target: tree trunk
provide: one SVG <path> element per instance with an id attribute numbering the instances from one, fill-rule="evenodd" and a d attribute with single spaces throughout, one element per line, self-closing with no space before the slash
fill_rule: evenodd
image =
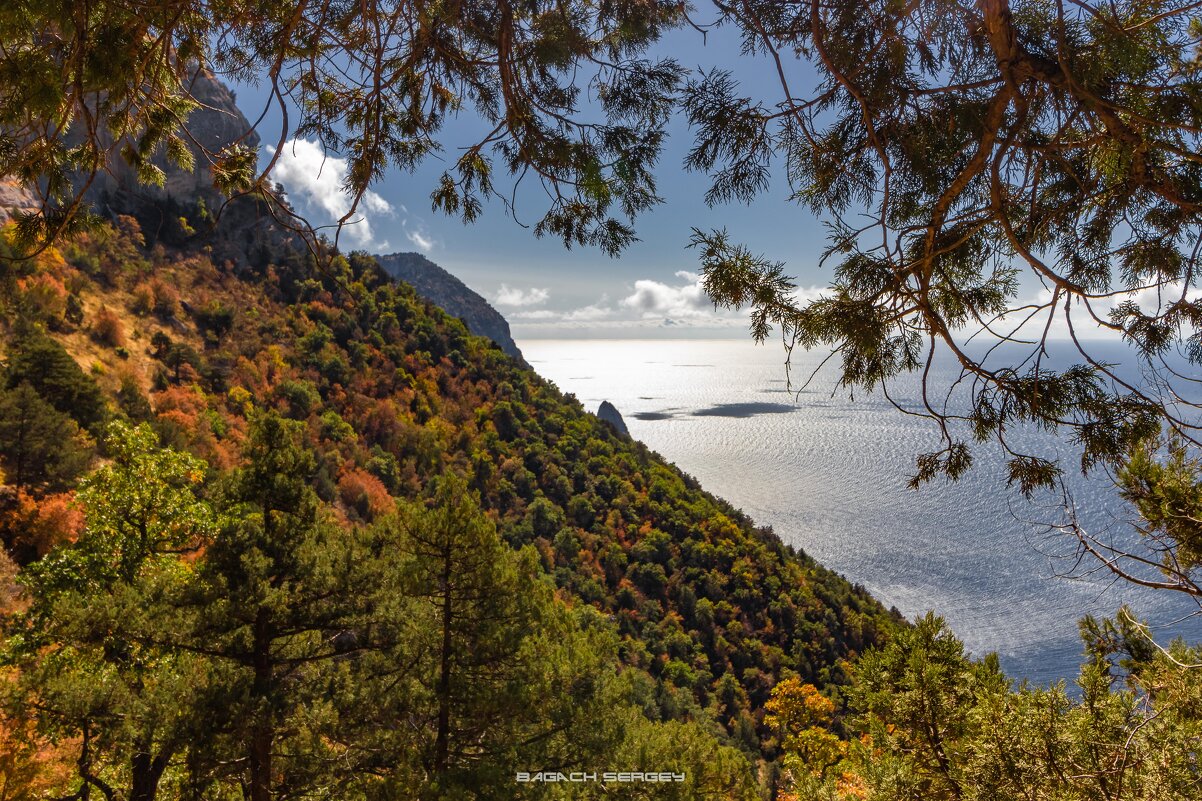
<path id="1" fill-rule="evenodd" d="M 152 756 L 149 748 L 142 747 L 131 757 L 131 786 L 129 801 L 155 801 L 159 782 L 170 760 L 170 753 L 165 751 L 156 757 Z"/>
<path id="2" fill-rule="evenodd" d="M 451 586 L 452 564 L 452 550 L 450 546 L 444 546 L 441 582 L 442 598 L 442 645 L 440 657 L 440 670 L 437 691 L 439 708 L 435 752 L 434 774 L 440 776 L 446 772 L 449 761 L 450 697 L 450 687 L 452 667 L 452 626 L 453 610 Z"/>
<path id="3" fill-rule="evenodd" d="M 252 652 L 254 676 L 252 688 L 252 697 L 257 703 L 253 713 L 255 717 L 252 726 L 249 748 L 250 786 L 250 801 L 271 801 L 273 728 L 271 704 L 271 684 L 270 637 L 268 613 L 267 609 L 260 609 L 256 617 Z"/>

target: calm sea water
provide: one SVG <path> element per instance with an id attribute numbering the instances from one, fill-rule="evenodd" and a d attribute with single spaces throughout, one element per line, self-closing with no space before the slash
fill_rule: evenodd
<path id="1" fill-rule="evenodd" d="M 931 422 L 901 414 L 881 394 L 831 394 L 831 379 L 822 375 L 798 396 L 788 391 L 781 347 L 738 341 L 529 340 L 518 343 L 534 368 L 593 411 L 603 399 L 616 404 L 634 436 L 792 544 L 871 591 L 880 600 L 911 618 L 932 609 L 945 617 L 975 656 L 996 651 L 1009 674 L 1042 682 L 1075 677 L 1082 655 L 1076 620 L 1084 614 L 1111 615 L 1125 602 L 1153 623 L 1157 640 L 1181 634 L 1192 640 L 1202 640 L 1202 620 L 1188 599 L 1117 583 L 1102 574 L 1077 580 L 1062 577 L 1073 569 L 1071 541 L 1041 524 L 1062 518 L 1057 496 L 1028 501 L 1005 485 L 1002 460 L 995 450 L 982 445 L 973 474 L 955 484 L 934 483 L 916 492 L 905 489 L 915 454 L 933 448 L 939 440 Z M 1126 513 L 1107 480 L 1074 478 L 1070 482 L 1078 513 L 1090 529 L 1120 538 L 1130 536 Z M 1072 444 L 1033 432 L 1018 432 L 1019 444 L 1052 448 L 1072 459 Z M 795 355 L 793 377 L 807 375 L 819 356 Z M 893 393 L 896 401 L 914 403 L 903 386 Z"/>

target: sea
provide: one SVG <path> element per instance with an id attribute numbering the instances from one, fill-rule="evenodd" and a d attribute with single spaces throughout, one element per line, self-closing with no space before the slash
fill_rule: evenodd
<path id="1" fill-rule="evenodd" d="M 1077 559 L 1074 537 L 1053 526 L 1065 520 L 1066 495 L 1046 492 L 1029 500 L 1006 484 L 1004 459 L 996 446 L 978 445 L 974 470 L 957 482 L 934 481 L 915 491 L 907 488 L 916 454 L 936 448 L 940 437 L 933 421 L 900 412 L 883 393 L 839 390 L 830 366 L 813 373 L 826 353 L 794 351 L 788 370 L 781 344 L 756 345 L 749 340 L 527 340 L 518 343 L 534 369 L 595 412 L 601 401 L 610 400 L 620 412 L 633 436 L 794 546 L 867 589 L 887 607 L 895 607 L 910 619 L 932 610 L 944 617 L 974 657 L 996 652 L 1009 676 L 1041 684 L 1076 678 L 1083 654 L 1077 621 L 1085 615 L 1111 616 L 1125 603 L 1149 623 L 1149 634 L 1162 644 L 1177 636 L 1202 642 L 1202 621 L 1197 603 L 1176 593 L 1144 589 L 1116 579 L 1097 564 Z M 1059 454 L 1066 463 L 1067 502 L 1090 533 L 1122 543 L 1137 542 L 1127 509 L 1106 475 L 1083 477 L 1075 467 L 1077 454 L 1069 437 L 1033 430 L 1015 430 L 1011 441 L 1024 448 Z M 919 381 L 909 377 L 891 388 L 889 396 L 904 408 L 918 407 Z M 957 373 L 943 360 L 933 374 L 949 387 Z"/>

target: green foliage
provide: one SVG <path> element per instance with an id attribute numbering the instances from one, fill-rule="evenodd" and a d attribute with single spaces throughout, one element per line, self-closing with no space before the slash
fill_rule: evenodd
<path id="1" fill-rule="evenodd" d="M 71 417 L 84 428 L 96 433 L 107 417 L 106 401 L 95 381 L 84 373 L 77 363 L 57 341 L 43 333 L 31 331 L 18 336 L 12 344 L 2 374 L 3 386 L 11 390 L 24 383 L 33 388 L 39 396 L 57 410 Z"/>
<path id="2" fill-rule="evenodd" d="M 369 260 L 350 259 L 339 277 L 326 276 L 296 257 L 283 257 L 261 276 L 197 286 L 210 299 L 240 308 L 229 334 L 198 349 L 187 332 L 151 339 L 152 356 L 188 355 L 157 380 L 146 400 L 128 379 L 118 393 L 119 405 L 171 443 L 165 449 L 145 427 L 115 426 L 111 462 L 78 486 L 88 522 L 79 540 L 43 560 L 56 577 L 32 588 L 47 616 L 26 623 L 43 643 L 74 652 L 86 641 L 87 660 L 71 676 L 125 675 L 131 652 L 143 664 L 179 671 L 123 696 L 147 711 L 120 713 L 157 729 L 148 743 L 112 734 L 104 697 L 79 703 L 44 730 L 91 738 L 83 775 L 74 765 L 71 793 L 92 775 L 124 794 L 135 771 L 166 797 L 223 798 L 245 786 L 258 797 L 327 792 L 346 798 L 513 796 L 513 771 L 571 765 L 642 769 L 637 742 L 656 743 L 646 754 L 697 778 L 659 792 L 744 797 L 758 760 L 775 756 L 773 736 L 757 711 L 780 676 L 796 674 L 827 689 L 848 680 L 842 662 L 875 642 L 894 622 L 867 594 L 795 553 L 631 439 L 620 436 L 555 389 L 381 274 Z M 23 658 L 20 703 L 50 691 L 31 652 Z M 513 439 L 503 439 L 494 423 L 496 407 L 509 410 Z M 123 249 L 133 234 L 114 230 L 104 247 Z M 667 757 L 675 737 L 691 745 L 681 759 Z"/>
<path id="3" fill-rule="evenodd" d="M 252 415 L 244 465 L 225 479 L 214 508 L 199 496 L 205 465 L 192 456 L 160 447 L 150 427 L 113 424 L 106 446 L 113 460 L 83 481 L 78 496 L 88 523 L 81 537 L 24 571 L 31 607 L 11 621 L 3 657 L 21 670 L 3 698 L 6 712 L 44 739 L 79 738 L 72 787 L 137 801 L 166 797 L 225 798 L 242 787 L 250 798 L 393 798 L 512 798 L 516 769 L 576 764 L 686 771 L 688 783 L 652 797 L 690 798 L 704 791 L 732 799 L 750 798 L 754 786 L 747 762 L 703 724 L 652 722 L 644 712 L 651 685 L 619 670 L 616 631 L 591 607 L 572 608 L 558 600 L 532 549 L 513 552 L 458 479 L 449 476 L 434 483 L 428 503 L 412 503 L 368 529 L 347 531 L 332 524 L 307 481 L 315 460 L 299 443 L 300 424 L 263 412 Z M 538 797 L 559 798 L 555 788 L 539 788 Z M 31 749 L 34 741 L 14 740 L 16 747 Z"/>
<path id="4" fill-rule="evenodd" d="M 19 488 L 45 486 L 51 489 L 61 489 L 86 469 L 91 455 L 91 443 L 72 418 L 56 409 L 42 398 L 32 386 L 23 382 L 12 389 L 0 391 L 0 465 L 8 482 Z"/>
<path id="5" fill-rule="evenodd" d="M 1136 450 L 1118 475 L 1118 484 L 1125 500 L 1133 505 L 1146 525 L 1141 527 L 1141 533 L 1155 544 L 1162 557 L 1161 568 L 1171 582 L 1181 587 L 1196 586 L 1190 579 L 1190 573 L 1202 565 L 1202 461 L 1191 454 L 1184 441 L 1178 439 L 1168 443 L 1163 459 L 1158 459 L 1156 445 L 1149 444 Z"/>
<path id="6" fill-rule="evenodd" d="M 77 542 L 62 547 L 25 569 L 22 576 L 32 602 L 29 610 L 10 622 L 4 661 L 21 669 L 16 682 L 5 690 L 5 712 L 18 721 L 32 719 L 36 733 L 55 742 L 65 737 L 81 739 L 75 780 L 78 793 L 97 791 L 111 797 L 113 783 L 125 782 L 131 801 L 151 801 L 170 761 L 191 736 L 192 704 L 205 680 L 205 665 L 191 654 L 161 647 L 173 634 L 171 605 L 163 597 L 185 574 L 178 555 L 188 546 L 195 547 L 209 532 L 213 513 L 195 494 L 205 466 L 194 457 L 162 448 L 147 425 L 134 428 L 118 423 L 112 427 L 106 444 L 114 460 L 84 480 L 79 496 L 88 525 Z"/>
<path id="7" fill-rule="evenodd" d="M 1013 685 L 999 672 L 994 655 L 980 662 L 970 660 L 940 619 L 930 614 L 882 648 L 866 655 L 856 667 L 848 727 L 860 737 L 849 744 L 846 759 L 834 766 L 799 759 L 787 777 L 797 798 L 836 799 L 980 800 L 997 798 L 1150 800 L 1197 797 L 1200 770 L 1190 755 L 1202 729 L 1197 712 L 1202 690 L 1197 668 L 1199 652 L 1178 642 L 1162 652 L 1150 644 L 1145 629 L 1124 608 L 1116 621 L 1085 621 L 1082 632 L 1089 656 L 1077 681 L 1077 693 L 1070 695 L 1063 682 L 1047 688 Z"/>

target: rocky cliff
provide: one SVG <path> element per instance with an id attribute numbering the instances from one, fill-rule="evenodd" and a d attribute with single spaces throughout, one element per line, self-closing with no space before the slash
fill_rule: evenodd
<path id="1" fill-rule="evenodd" d="M 172 164 L 161 148 L 152 158 L 153 163 L 165 172 L 165 180 L 162 188 L 139 183 L 135 170 L 115 153 L 121 147 L 115 147 L 107 169 L 96 176 L 85 197 L 103 211 L 119 214 L 134 214 L 153 204 L 165 209 L 173 201 L 180 204 L 192 204 L 201 199 L 211 206 L 220 205 L 222 197 L 213 186 L 210 165 L 211 156 L 232 144 L 240 143 L 257 152 L 261 140 L 238 107 L 233 92 L 208 70 L 197 70 L 187 88 L 200 106 L 189 115 L 186 125 L 189 145 L 196 167 L 191 171 L 182 170 Z"/>
<path id="2" fill-rule="evenodd" d="M 441 307 L 453 316 L 463 319 L 471 333 L 492 339 L 506 353 L 525 364 L 521 351 L 512 339 L 508 322 L 482 297 L 449 272 L 418 253 L 396 253 L 377 257 L 380 264 L 390 275 L 412 285 L 419 295 Z"/>
<path id="3" fill-rule="evenodd" d="M 186 172 L 173 164 L 160 151 L 152 160 L 166 174 L 163 187 L 141 184 L 134 169 L 116 154 L 116 147 L 107 169 L 95 176 L 84 197 L 103 216 L 129 215 L 138 220 L 148 245 L 159 243 L 181 247 L 209 246 L 212 260 L 239 268 L 256 267 L 267 255 L 306 248 L 300 237 L 274 218 L 262 202 L 242 197 L 229 203 L 212 184 L 209 156 L 236 142 L 257 150 L 261 141 L 237 105 L 234 93 L 211 73 L 202 69 L 194 75 L 189 89 L 200 105 L 186 121 L 196 169 Z M 485 299 L 445 270 L 418 253 L 397 253 L 378 257 L 382 267 L 393 276 L 412 285 L 421 296 L 455 316 L 463 319 L 472 333 L 491 339 L 505 352 L 527 366 L 511 335 L 508 323 Z M 0 182 L 0 225 L 6 221 L 12 211 L 37 207 L 37 201 L 25 188 L 10 182 Z"/>
<path id="4" fill-rule="evenodd" d="M 235 94 L 209 71 L 200 69 L 192 78 L 188 89 L 199 104 L 187 119 L 188 139 L 195 166 L 190 172 L 171 163 L 164 152 L 158 151 L 151 160 L 166 174 L 163 187 L 141 184 L 134 169 L 116 154 L 120 147 L 114 148 L 107 169 L 96 176 L 84 197 L 103 216 L 129 215 L 137 219 L 148 244 L 162 243 L 170 246 L 193 247 L 202 242 L 210 248 L 214 261 L 244 268 L 262 261 L 263 254 L 292 249 L 305 250 L 303 240 L 274 217 L 265 203 L 247 196 L 229 201 L 212 185 L 211 156 L 236 142 L 257 151 L 261 140 L 236 104 Z"/>

